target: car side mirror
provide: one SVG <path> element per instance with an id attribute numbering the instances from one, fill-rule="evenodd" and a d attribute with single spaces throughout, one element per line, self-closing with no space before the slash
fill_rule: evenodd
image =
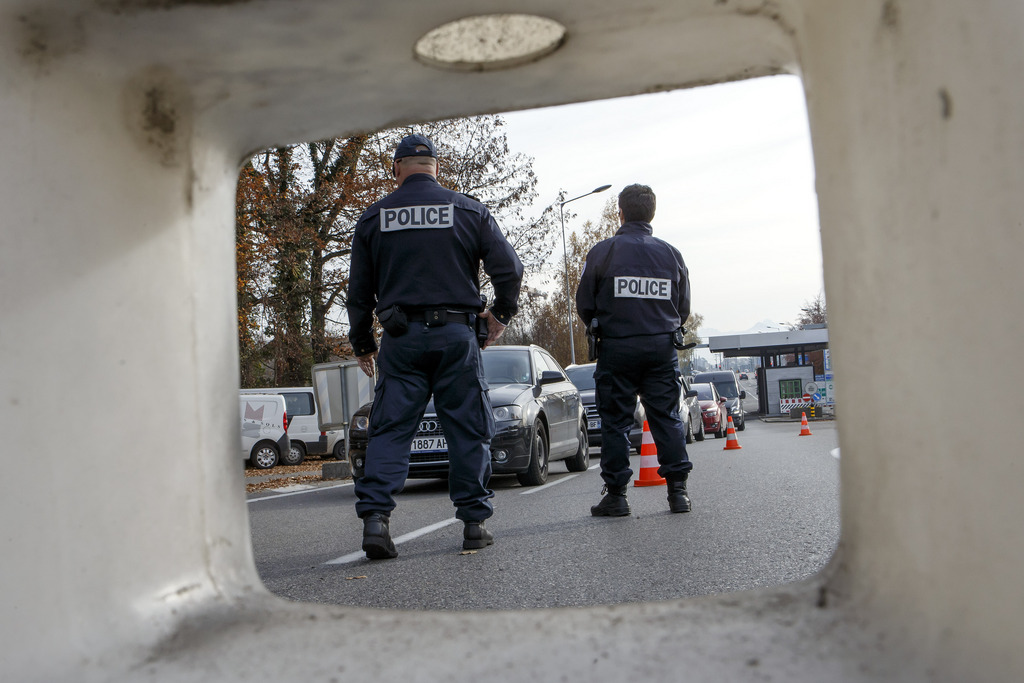
<path id="1" fill-rule="evenodd" d="M 741 390 L 739 394 L 740 399 L 744 399 L 746 398 L 746 394 L 745 390 Z"/>
<path id="2" fill-rule="evenodd" d="M 688 398 L 698 397 L 698 392 L 695 390 L 689 390 L 685 392 L 685 397 Z"/>
<path id="3" fill-rule="evenodd" d="M 539 380 L 539 384 L 543 385 L 563 381 L 563 378 L 561 374 L 555 371 L 547 370 L 541 372 Z"/>

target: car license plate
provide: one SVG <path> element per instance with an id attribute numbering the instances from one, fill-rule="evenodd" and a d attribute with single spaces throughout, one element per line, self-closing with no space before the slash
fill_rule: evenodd
<path id="1" fill-rule="evenodd" d="M 437 436 L 435 437 L 421 437 L 412 439 L 411 452 L 424 452 L 447 451 L 446 438 Z"/>
<path id="2" fill-rule="evenodd" d="M 588 420 L 588 430 L 596 430 L 600 429 L 601 423 L 600 419 L 595 420 Z"/>

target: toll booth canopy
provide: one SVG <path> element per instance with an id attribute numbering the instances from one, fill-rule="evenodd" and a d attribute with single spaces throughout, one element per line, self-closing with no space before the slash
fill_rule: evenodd
<path id="1" fill-rule="evenodd" d="M 719 353 L 728 358 L 751 357 L 760 359 L 760 367 L 757 373 L 759 412 L 764 416 L 789 414 L 790 411 L 834 404 L 834 389 L 831 364 L 828 352 L 828 327 L 814 325 L 798 330 L 708 337 L 708 349 L 713 353 Z M 820 357 L 820 362 L 815 364 L 816 357 Z"/>

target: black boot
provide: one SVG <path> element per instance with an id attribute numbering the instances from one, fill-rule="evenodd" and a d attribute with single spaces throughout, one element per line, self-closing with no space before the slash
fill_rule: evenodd
<path id="1" fill-rule="evenodd" d="M 381 513 L 375 512 L 367 515 L 363 520 L 364 524 L 362 549 L 366 552 L 367 557 L 372 560 L 394 558 L 398 555 L 397 550 L 390 536 L 389 529 L 389 517 Z"/>
<path id="2" fill-rule="evenodd" d="M 486 529 L 483 521 L 477 522 L 466 521 L 464 529 L 464 537 L 463 550 L 480 549 L 485 547 L 494 543 L 493 535 Z"/>
<path id="3" fill-rule="evenodd" d="M 686 487 L 687 475 L 683 474 L 682 478 L 674 479 L 667 479 L 668 500 L 670 511 L 674 513 L 683 513 L 691 511 L 691 506 Z"/>
<path id="4" fill-rule="evenodd" d="M 606 494 L 598 504 L 591 507 L 591 512 L 593 516 L 609 516 L 613 517 L 626 516 L 630 515 L 631 511 L 626 496 L 626 487 L 611 487 L 606 485 L 603 489 L 601 493 Z"/>

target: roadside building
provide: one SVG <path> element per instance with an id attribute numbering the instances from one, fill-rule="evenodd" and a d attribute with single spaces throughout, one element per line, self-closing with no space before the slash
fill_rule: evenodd
<path id="1" fill-rule="evenodd" d="M 708 337 L 709 352 L 722 354 L 725 358 L 751 357 L 759 360 L 756 374 L 759 411 L 762 416 L 788 415 L 795 411 L 833 411 L 835 404 L 834 386 L 828 347 L 828 328 L 823 325 L 809 325 L 799 330 Z"/>

